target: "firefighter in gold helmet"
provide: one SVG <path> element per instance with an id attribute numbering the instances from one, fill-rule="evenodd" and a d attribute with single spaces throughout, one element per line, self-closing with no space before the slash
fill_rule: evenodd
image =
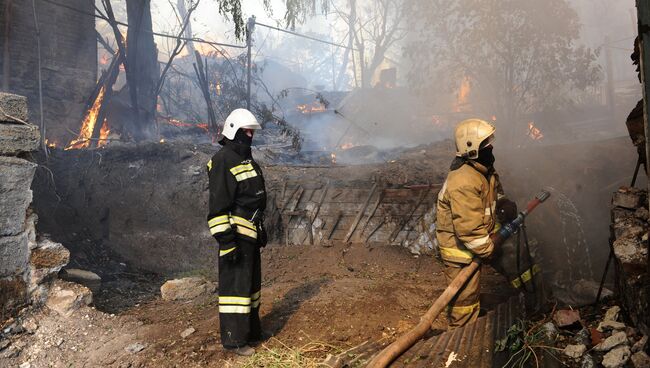
<path id="1" fill-rule="evenodd" d="M 456 156 L 451 165 L 449 174 L 438 196 L 437 203 L 436 234 L 441 256 L 445 265 L 445 275 L 448 282 L 454 279 L 461 269 L 470 263 L 474 257 L 489 259 L 494 251 L 494 245 L 489 236 L 497 230 L 497 208 L 503 215 L 503 221 L 509 221 L 517 215 L 516 205 L 505 198 L 498 176 L 493 167 L 494 160 L 492 143 L 494 139 L 495 127 L 488 122 L 478 119 L 469 119 L 459 123 L 455 130 Z M 450 328 L 462 326 L 477 319 L 480 308 L 479 293 L 480 268 L 469 280 L 449 305 L 448 315 Z"/>

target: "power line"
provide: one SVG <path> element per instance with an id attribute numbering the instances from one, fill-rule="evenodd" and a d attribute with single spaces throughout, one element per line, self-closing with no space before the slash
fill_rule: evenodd
<path id="1" fill-rule="evenodd" d="M 295 32 L 280 28 L 260 23 L 255 21 L 255 25 L 257 25 L 278 31 L 294 35 L 300 37 L 327 44 L 341 48 L 349 49 L 353 51 L 357 51 L 356 49 L 347 46 L 324 40 L 309 36 Z"/>
<path id="2" fill-rule="evenodd" d="M 246 46 L 223 43 L 209 41 L 199 38 L 191 38 L 181 37 L 174 35 L 156 32 L 152 32 L 144 31 L 160 37 L 176 39 L 184 41 L 194 42 L 207 44 L 215 46 L 229 47 L 234 48 L 245 49 Z M 52 0 L 41 0 L 43 1 L 59 7 L 65 8 L 78 13 L 96 18 L 101 19 L 108 22 L 109 20 L 106 16 L 89 13 L 64 4 L 58 3 Z M 121 22 L 116 20 L 116 24 L 125 27 L 129 27 L 128 23 Z"/>

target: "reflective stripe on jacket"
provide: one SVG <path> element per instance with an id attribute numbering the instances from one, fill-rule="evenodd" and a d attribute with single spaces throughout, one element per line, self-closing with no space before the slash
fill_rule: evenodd
<path id="1" fill-rule="evenodd" d="M 496 227 L 496 201 L 503 196 L 497 173 L 490 172 L 482 165 L 473 161 L 469 161 L 456 169 L 449 172 L 447 179 L 438 195 L 437 205 L 436 236 L 440 249 L 440 254 L 445 262 L 455 264 L 469 264 L 475 255 L 482 258 L 489 257 L 493 250 L 493 244 L 489 237 Z"/>
<path id="2" fill-rule="evenodd" d="M 207 165 L 209 180 L 209 211 L 207 219 L 211 234 L 217 239 L 220 245 L 220 255 L 229 254 L 235 247 L 235 240 L 238 235 L 254 241 L 257 239 L 257 222 L 264 212 L 266 204 L 266 194 L 264 180 L 260 166 L 252 159 L 250 147 L 227 141 L 225 146 L 213 156 Z"/>

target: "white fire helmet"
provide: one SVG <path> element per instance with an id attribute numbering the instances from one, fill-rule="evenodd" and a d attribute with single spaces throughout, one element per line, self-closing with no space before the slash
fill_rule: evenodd
<path id="1" fill-rule="evenodd" d="M 237 131 L 239 128 L 257 130 L 262 129 L 255 116 L 247 109 L 240 108 L 232 111 L 227 118 L 224 124 L 223 130 L 222 132 L 223 136 L 233 141 Z"/>
<path id="2" fill-rule="evenodd" d="M 455 131 L 456 155 L 460 157 L 466 157 L 470 159 L 477 159 L 479 150 L 493 142 L 496 129 L 492 124 L 480 119 L 468 119 L 459 123 L 456 127 Z"/>

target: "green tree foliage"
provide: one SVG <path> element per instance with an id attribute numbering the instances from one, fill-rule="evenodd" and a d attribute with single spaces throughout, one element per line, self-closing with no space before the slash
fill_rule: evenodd
<path id="1" fill-rule="evenodd" d="M 325 14 L 329 8 L 329 0 L 285 0 L 286 12 L 284 16 L 287 27 L 294 29 L 297 23 L 302 23 L 306 20 L 307 16 L 315 14 L 319 8 Z M 236 37 L 240 39 L 245 36 L 245 25 L 242 12 L 241 3 L 242 0 L 215 0 L 218 6 L 219 13 L 230 18 L 234 24 Z M 271 12 L 270 0 L 261 0 L 266 10 Z"/>
<path id="2" fill-rule="evenodd" d="M 442 85 L 447 87 L 446 93 L 458 87 L 463 79 L 468 78 L 471 85 L 471 103 L 473 112 L 487 116 L 496 115 L 499 121 L 514 127 L 514 123 L 527 123 L 521 118 L 526 114 L 572 103 L 574 93 L 594 85 L 601 77 L 601 69 L 596 62 L 597 51 L 578 45 L 580 26 L 577 14 L 566 0 L 440 0 L 414 1 L 410 22 L 417 30 L 412 33 L 405 52 L 412 65 L 409 76 L 412 85 L 425 95 L 434 96 Z"/>

